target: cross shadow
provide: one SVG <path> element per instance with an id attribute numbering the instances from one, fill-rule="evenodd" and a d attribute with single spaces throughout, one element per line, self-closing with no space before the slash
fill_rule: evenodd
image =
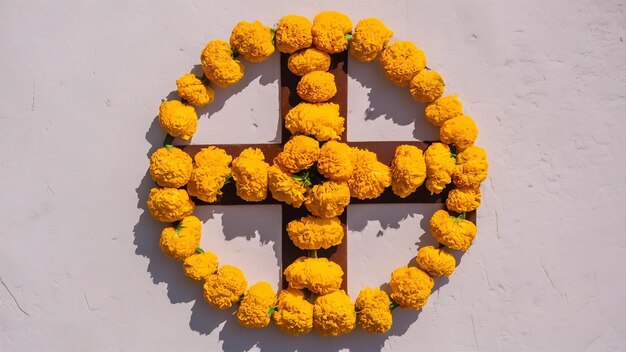
<path id="1" fill-rule="evenodd" d="M 425 119 L 424 114 L 425 104 L 413 100 L 409 92 L 409 88 L 403 88 L 395 85 L 385 77 L 380 64 L 378 60 L 368 63 L 363 63 L 349 56 L 349 77 L 353 78 L 363 86 L 369 89 L 368 97 L 369 103 L 369 107 L 363 112 L 365 116 L 365 120 L 373 120 L 383 118 L 392 120 L 394 124 L 405 126 L 414 125 L 413 135 L 415 139 L 426 141 L 433 140 L 433 136 L 439 136 L 437 128 L 428 123 Z M 356 111 L 357 116 L 361 115 L 361 111 Z"/>

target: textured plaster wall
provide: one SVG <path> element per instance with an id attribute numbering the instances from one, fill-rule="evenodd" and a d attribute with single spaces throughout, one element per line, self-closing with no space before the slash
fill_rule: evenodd
<path id="1" fill-rule="evenodd" d="M 470 1 L 457 2 L 387 1 L 128 1 L 0 1 L 0 132 L 0 351 L 174 350 L 396 350 L 626 350 L 626 279 L 624 214 L 626 163 L 623 153 L 626 148 L 626 5 L 619 1 Z M 211 38 L 227 38 L 236 21 L 259 19 L 268 24 L 291 12 L 312 16 L 324 8 L 347 11 L 354 20 L 377 15 L 395 31 L 395 39 L 413 40 L 427 52 L 430 67 L 443 73 L 449 93 L 458 93 L 481 129 L 478 143 L 490 152 L 490 178 L 483 184 L 483 203 L 478 216 L 479 236 L 448 283 L 439 284 L 422 312 L 394 311 L 395 326 L 387 336 L 369 336 L 357 331 L 346 337 L 323 339 L 314 334 L 294 339 L 271 329 L 252 331 L 240 329 L 230 312 L 219 312 L 202 301 L 200 286 L 184 279 L 179 264 L 167 260 L 158 250 L 157 240 L 161 227 L 146 214 L 143 206 L 152 183 L 146 175 L 147 157 L 164 136 L 154 120 L 159 103 L 175 89 L 174 80 L 197 64 L 201 48 Z M 425 230 L 434 205 L 378 206 L 349 208 L 350 292 L 355 295 L 363 285 L 381 285 L 393 268 L 407 263 L 417 246 L 434 242 Z M 263 142 L 278 141 L 277 55 L 266 63 L 247 66 L 245 79 L 235 87 L 218 91 L 215 103 L 203 111 L 195 143 Z M 252 281 L 278 282 L 280 235 L 278 207 L 270 207 L 204 208 L 198 212 L 205 223 L 203 246 L 215 250 L 224 262 L 237 263 Z M 423 122 L 419 107 L 406 93 L 387 82 L 376 64 L 366 65 L 350 60 L 349 113 L 350 139 L 432 139 L 436 132 Z"/>

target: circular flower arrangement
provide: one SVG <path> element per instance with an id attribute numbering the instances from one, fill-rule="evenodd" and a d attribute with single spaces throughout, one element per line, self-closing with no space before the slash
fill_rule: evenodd
<path id="1" fill-rule="evenodd" d="M 167 256 L 183 263 L 184 274 L 192 280 L 204 282 L 204 299 L 219 309 L 227 309 L 237 305 L 236 317 L 243 326 L 251 328 L 266 327 L 273 321 L 278 329 L 292 335 L 304 334 L 314 329 L 323 336 L 335 336 L 351 332 L 358 325 L 369 333 L 385 333 L 392 327 L 392 312 L 396 307 L 418 310 L 426 304 L 436 278 L 453 274 L 456 264 L 452 250 L 467 251 L 476 235 L 476 225 L 465 219 L 466 213 L 477 209 L 481 201 L 480 185 L 487 177 L 488 164 L 485 150 L 474 145 L 478 132 L 474 119 L 463 114 L 462 104 L 456 95 L 444 96 L 444 82 L 440 74 L 426 67 L 425 53 L 409 41 L 389 42 L 393 34 L 379 19 L 371 18 L 360 20 L 354 29 L 349 16 L 328 10 L 317 15 L 311 23 L 305 16 L 289 15 L 282 18 L 274 29 L 257 22 L 240 22 L 233 30 L 229 41 L 213 40 L 206 45 L 200 56 L 204 75 L 183 74 L 176 82 L 180 100 L 164 101 L 159 108 L 159 124 L 168 135 L 164 146 L 150 156 L 150 175 L 158 186 L 150 191 L 147 206 L 155 220 L 174 223 L 161 232 L 160 247 Z M 416 266 L 403 266 L 390 273 L 390 293 L 377 288 L 363 288 L 354 302 L 341 288 L 344 273 L 338 264 L 317 256 L 317 251 L 342 243 L 344 232 L 339 218 L 352 197 L 359 199 L 378 198 L 388 186 L 399 197 L 407 197 L 423 185 L 433 194 L 440 194 L 451 182 L 455 188 L 450 191 L 443 209 L 436 212 L 430 220 L 431 233 L 441 246 L 420 248 L 415 257 Z M 184 151 L 172 145 L 173 136 L 189 140 L 198 128 L 195 108 L 212 103 L 215 93 L 211 86 L 226 87 L 236 83 L 244 76 L 244 64 L 238 58 L 254 63 L 267 59 L 277 50 L 289 55 L 288 70 L 301 78 L 296 93 L 304 100 L 285 115 L 285 126 L 293 135 L 274 160 L 266 160 L 260 149 L 248 148 L 235 157 L 214 146 L 204 148 L 192 158 Z M 222 186 L 235 181 L 237 196 L 249 202 L 263 201 L 268 196 L 297 208 L 304 206 L 311 213 L 286 225 L 289 237 L 298 248 L 309 251 L 309 256 L 299 258 L 284 270 L 289 287 L 277 293 L 266 281 L 249 286 L 243 272 L 237 267 L 219 263 L 218 256 L 200 248 L 201 222 L 193 215 L 194 205 L 190 195 L 206 202 L 215 202 L 221 194 Z M 359 61 L 370 62 L 378 59 L 387 78 L 397 85 L 407 88 L 414 99 L 426 104 L 425 119 L 439 128 L 441 142 L 433 143 L 424 151 L 412 145 L 399 145 L 389 166 L 378 161 L 376 153 L 352 147 L 339 141 L 344 129 L 345 118 L 340 116 L 338 104 L 328 102 L 337 92 L 334 77 L 329 71 L 332 54 L 346 51 Z"/>

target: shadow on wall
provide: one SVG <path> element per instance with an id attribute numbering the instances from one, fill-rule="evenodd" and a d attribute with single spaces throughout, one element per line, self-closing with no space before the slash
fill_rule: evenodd
<path id="1" fill-rule="evenodd" d="M 223 344 L 223 349 L 229 351 L 246 351 L 255 346 L 263 351 L 334 351 L 348 348 L 357 351 L 367 351 L 380 350 L 389 337 L 403 335 L 418 318 L 420 312 L 398 309 L 393 312 L 394 323 L 390 331 L 383 335 L 368 334 L 358 328 L 350 334 L 334 338 L 324 338 L 313 332 L 303 336 L 295 337 L 280 332 L 273 325 L 264 329 L 248 329 L 241 326 L 233 314 L 234 308 L 225 311 L 221 311 L 206 303 L 202 296 L 202 283 L 194 282 L 184 276 L 180 262 L 170 260 L 160 251 L 158 239 L 163 228 L 169 226 L 152 220 L 146 205 L 149 192 L 155 185 L 147 171 L 136 189 L 138 200 L 137 207 L 143 210 L 134 229 L 136 253 L 149 259 L 148 269 L 154 284 L 167 283 L 167 296 L 171 303 L 184 303 L 195 301 L 191 309 L 192 313 L 189 325 L 192 330 L 204 335 L 212 333 L 216 329 L 220 329 L 219 336 Z M 373 89 L 370 93 L 370 107 L 366 113 L 366 119 L 374 119 L 384 115 L 398 125 L 408 125 L 414 122 L 416 131 L 432 127 L 423 122 L 423 109 L 415 102 L 411 100 L 412 106 L 407 108 L 405 99 L 400 103 L 394 99 L 389 99 L 388 94 L 391 90 L 397 95 L 409 93 L 389 83 L 383 75 L 377 72 L 367 71 L 378 68 L 376 64 L 370 64 L 367 70 L 363 64 L 352 59 L 350 75 L 367 87 L 390 85 L 387 89 Z M 264 65 L 249 65 L 241 82 L 235 86 L 224 89 L 217 89 L 215 101 L 207 107 L 198 109 L 198 116 L 210 115 L 222 108 L 229 97 L 245 89 L 250 83 L 259 77 L 262 85 L 270 84 L 278 78 L 273 74 L 267 72 L 278 72 Z M 242 235 L 249 239 L 256 230 L 239 222 L 239 218 L 226 218 L 223 222 L 227 239 Z M 158 123 L 158 118 L 154 118 L 145 136 L 151 147 L 146 156 L 148 157 L 161 146 L 165 136 Z M 379 220 L 384 228 L 398 228 L 401 221 L 407 218 L 411 214 L 397 213 L 390 218 L 372 217 L 372 220 Z M 438 280 L 433 292 L 446 284 L 448 280 Z M 423 237 L 418 241 L 422 245 L 432 240 L 431 236 Z M 179 99 L 175 91 L 168 94 L 167 99 Z M 280 141 L 281 128 L 279 120 L 276 142 Z M 197 65 L 191 72 L 201 75 L 201 68 Z M 280 260 L 279 249 L 274 246 L 276 257 Z M 355 226 L 364 228 L 368 221 Z M 427 223 L 422 220 L 422 228 L 427 228 Z M 414 111 L 409 115 L 405 111 Z M 415 265 L 414 260 L 408 265 Z"/>
<path id="2" fill-rule="evenodd" d="M 413 100 L 409 92 L 409 87 L 403 88 L 395 85 L 386 78 L 380 64 L 379 60 L 377 59 L 369 63 L 363 63 L 349 56 L 349 77 L 355 80 L 365 87 L 369 89 L 368 97 L 369 105 L 364 111 L 356 111 L 352 113 L 358 116 L 364 116 L 364 121 L 378 119 L 382 117 L 392 120 L 394 124 L 402 126 L 414 125 L 413 135 L 414 139 L 426 141 L 438 140 L 438 129 L 430 124 L 425 120 L 424 113 L 425 104 Z"/>

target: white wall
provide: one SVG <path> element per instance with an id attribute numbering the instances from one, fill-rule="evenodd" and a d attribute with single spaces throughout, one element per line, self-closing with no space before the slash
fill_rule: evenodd
<path id="1" fill-rule="evenodd" d="M 378 350 L 626 350 L 626 287 L 624 211 L 626 164 L 623 153 L 626 148 L 626 5 L 617 1 L 481 1 L 465 2 L 283 1 L 0 1 L 0 238 L 0 351 L 172 350 Z M 289 12 L 311 16 L 322 9 L 342 9 L 355 20 L 377 15 L 395 31 L 395 39 L 415 41 L 428 54 L 429 66 L 442 72 L 449 92 L 459 94 L 480 128 L 479 144 L 490 152 L 490 177 L 483 186 L 484 201 L 478 215 L 479 236 L 448 283 L 439 287 L 421 313 L 394 311 L 395 326 L 388 336 L 370 336 L 358 331 L 337 339 L 283 336 L 272 328 L 253 332 L 239 327 L 229 312 L 218 312 L 201 300 L 201 287 L 184 279 L 179 265 L 166 259 L 156 247 L 161 225 L 151 220 L 143 206 L 152 183 L 146 173 L 150 151 L 162 141 L 163 133 L 154 121 L 159 103 L 175 89 L 174 80 L 197 64 L 202 47 L 209 39 L 226 38 L 237 21 L 259 19 L 270 25 Z M 423 218 L 435 211 L 430 205 L 350 208 L 350 290 L 353 295 L 363 285 L 380 285 L 393 267 L 407 263 L 419 243 L 430 243 Z M 234 88 L 217 92 L 217 102 L 204 111 L 195 143 L 268 142 L 277 139 L 277 94 L 278 56 L 266 63 L 247 66 L 246 79 Z M 200 212 L 207 224 L 203 246 L 215 249 L 222 258 L 243 267 L 251 280 L 278 280 L 279 214 L 275 207 L 260 209 L 206 208 Z M 350 60 L 350 139 L 430 138 L 434 131 L 423 123 L 408 95 L 385 80 L 376 64 L 365 65 Z"/>

